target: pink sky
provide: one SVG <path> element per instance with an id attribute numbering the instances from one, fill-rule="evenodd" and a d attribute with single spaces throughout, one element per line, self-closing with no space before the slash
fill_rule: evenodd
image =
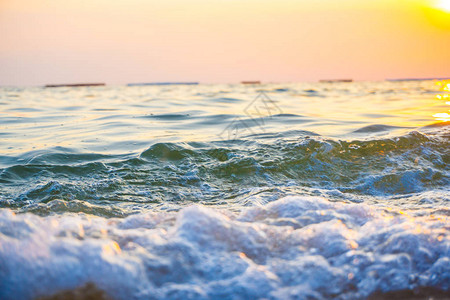
<path id="1" fill-rule="evenodd" d="M 438 0 L 278 0 L 192 0 L 167 0 L 163 1 L 145 0 L 64 0 L 0 0 L 0 85 L 38 85 L 54 83 L 103 82 L 110 84 L 122 84 L 132 82 L 173 81 L 194 81 L 218 83 L 232 83 L 244 80 L 260 80 L 266 82 L 316 81 L 320 79 L 351 78 L 358 80 L 378 80 L 402 77 L 450 77 L 450 13 L 436 8 L 446 2 Z"/>

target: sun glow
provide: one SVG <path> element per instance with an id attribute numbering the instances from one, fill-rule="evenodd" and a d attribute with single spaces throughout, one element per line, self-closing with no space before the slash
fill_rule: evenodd
<path id="1" fill-rule="evenodd" d="M 436 8 L 437 8 L 448 13 L 450 13 L 450 0 L 439 0 L 436 6 Z"/>
<path id="2" fill-rule="evenodd" d="M 435 26 L 446 31 L 450 30 L 450 0 L 423 0 L 423 10 L 427 19 Z"/>

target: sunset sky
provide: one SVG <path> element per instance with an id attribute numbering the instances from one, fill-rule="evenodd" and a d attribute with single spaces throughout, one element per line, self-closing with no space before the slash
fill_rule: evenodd
<path id="1" fill-rule="evenodd" d="M 209 83 L 231 83 L 243 80 L 260 80 L 267 82 L 315 81 L 321 79 L 350 78 L 357 80 L 382 80 L 386 78 L 413 77 L 450 77 L 450 0 L 225 0 L 167 0 L 163 1 L 145 0 L 0 0 L 0 85 L 38 85 L 54 83 L 103 82 L 110 84 L 123 84 L 131 82 L 172 81 L 197 81 Z"/>

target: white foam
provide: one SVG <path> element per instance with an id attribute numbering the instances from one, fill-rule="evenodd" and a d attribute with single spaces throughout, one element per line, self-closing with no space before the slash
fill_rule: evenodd
<path id="1" fill-rule="evenodd" d="M 237 215 L 197 205 L 183 209 L 179 212 L 138 214 L 122 219 L 109 219 L 81 214 L 69 214 L 40 217 L 30 214 L 15 215 L 10 209 L 0 209 L 0 299 L 32 299 L 38 296 L 49 295 L 65 289 L 73 289 L 92 282 L 114 299 L 199 299 L 224 298 L 247 299 L 264 297 L 269 299 L 312 298 L 324 298 L 337 297 L 343 299 L 364 298 L 376 291 L 388 291 L 428 286 L 448 291 L 450 287 L 450 239 L 447 234 L 449 224 L 447 216 L 414 216 L 398 211 L 389 212 L 363 204 L 334 203 L 322 198 L 297 196 L 282 199 L 263 206 L 250 208 Z"/>

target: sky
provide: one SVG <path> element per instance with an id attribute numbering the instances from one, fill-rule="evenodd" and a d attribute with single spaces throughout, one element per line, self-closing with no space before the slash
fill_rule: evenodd
<path id="1" fill-rule="evenodd" d="M 264 82 L 291 82 L 351 78 L 355 80 L 382 80 L 387 78 L 450 77 L 450 0 L 190 0 L 0 0 L 0 86 L 16 85 L 20 86 L 69 83 L 102 82 L 109 84 L 123 84 L 135 82 L 196 81 L 207 83 L 235 83 L 244 80 L 260 80 Z"/>

